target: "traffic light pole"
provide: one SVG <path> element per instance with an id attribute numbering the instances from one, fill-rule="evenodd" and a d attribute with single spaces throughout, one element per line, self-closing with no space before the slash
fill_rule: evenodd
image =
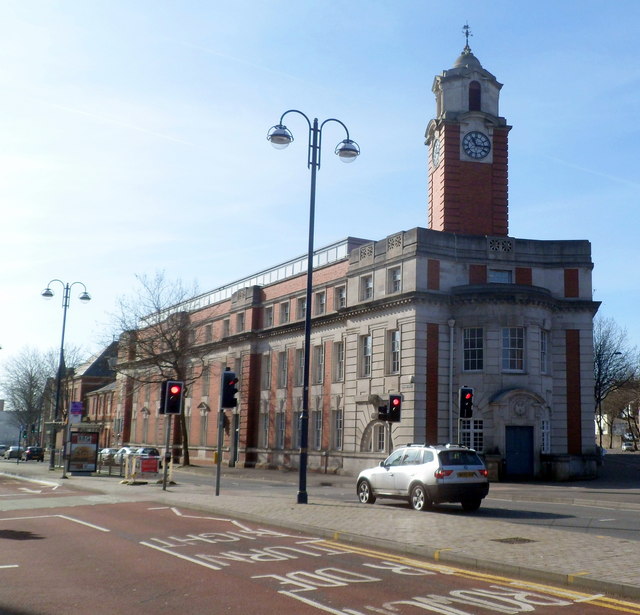
<path id="1" fill-rule="evenodd" d="M 167 485 L 168 471 L 168 467 L 171 459 L 170 444 L 170 439 L 172 424 L 172 414 L 165 414 L 167 421 L 166 429 L 165 448 L 162 489 L 166 492 Z"/>

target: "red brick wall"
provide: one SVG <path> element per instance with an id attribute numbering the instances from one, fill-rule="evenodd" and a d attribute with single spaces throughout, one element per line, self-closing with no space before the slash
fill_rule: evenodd
<path id="1" fill-rule="evenodd" d="M 566 379 L 567 401 L 567 446 L 569 454 L 578 455 L 582 454 L 581 411 L 581 390 L 580 367 L 580 345 L 579 330 L 566 330 Z"/>
<path id="2" fill-rule="evenodd" d="M 427 388 L 426 395 L 426 429 L 425 438 L 427 443 L 438 443 L 438 358 L 439 336 L 439 328 L 438 324 L 432 323 L 427 323 L 427 357 L 426 384 Z"/>

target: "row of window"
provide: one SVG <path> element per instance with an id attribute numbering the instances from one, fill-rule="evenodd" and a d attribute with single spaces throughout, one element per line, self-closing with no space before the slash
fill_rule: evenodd
<path id="1" fill-rule="evenodd" d="M 270 435 L 270 416 L 267 408 L 260 415 L 260 424 L 259 447 L 268 448 L 272 447 L 277 450 L 281 450 L 285 448 L 287 429 L 287 415 L 285 411 L 275 412 L 274 433 Z M 323 416 L 322 411 L 311 411 L 309 415 L 309 449 L 314 450 L 321 450 L 323 445 Z M 344 418 L 342 409 L 332 411 L 331 436 L 330 449 L 339 450 L 343 449 L 344 429 Z M 301 444 L 300 424 L 301 412 L 291 414 L 291 427 L 292 436 L 290 444 L 291 448 L 300 448 Z"/>
<path id="2" fill-rule="evenodd" d="M 460 419 L 460 443 L 479 452 L 484 452 L 484 423 L 482 419 Z M 540 423 L 541 449 L 541 454 L 549 454 L 551 451 L 551 425 L 549 419 L 542 419 Z"/>
<path id="3" fill-rule="evenodd" d="M 523 372 L 526 368 L 525 360 L 526 356 L 526 331 L 524 327 L 504 327 L 501 331 L 501 370 L 509 372 Z M 482 371 L 484 367 L 485 336 L 483 328 L 479 327 L 463 328 L 463 371 Z M 540 369 L 541 373 L 548 373 L 549 363 L 549 331 L 540 329 L 539 348 Z"/>

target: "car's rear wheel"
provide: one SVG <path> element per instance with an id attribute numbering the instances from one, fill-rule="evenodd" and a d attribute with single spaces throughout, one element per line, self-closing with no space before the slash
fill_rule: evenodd
<path id="1" fill-rule="evenodd" d="M 461 502 L 462 507 L 464 511 L 471 512 L 475 512 L 480 508 L 481 504 L 481 498 L 469 498 L 471 499 L 466 499 Z"/>
<path id="2" fill-rule="evenodd" d="M 412 487 L 409 500 L 411 505 L 414 510 L 421 511 L 427 510 L 433 506 L 427 490 L 422 484 L 417 484 Z"/>
<path id="3" fill-rule="evenodd" d="M 365 478 L 358 483 L 357 490 L 358 497 L 360 502 L 366 504 L 372 504 L 375 502 L 376 498 L 372 490 L 370 483 Z"/>

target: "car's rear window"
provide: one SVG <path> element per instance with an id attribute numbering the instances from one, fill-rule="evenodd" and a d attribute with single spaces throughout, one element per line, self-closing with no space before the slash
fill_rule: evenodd
<path id="1" fill-rule="evenodd" d="M 482 461 L 475 452 L 462 450 L 455 450 L 451 451 L 441 451 L 439 454 L 440 461 L 443 466 L 462 465 L 482 465 Z"/>

